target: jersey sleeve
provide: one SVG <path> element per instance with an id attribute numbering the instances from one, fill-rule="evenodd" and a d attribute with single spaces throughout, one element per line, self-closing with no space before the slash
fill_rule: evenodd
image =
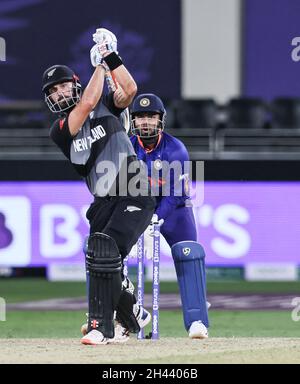
<path id="1" fill-rule="evenodd" d="M 136 151 L 136 143 L 137 141 L 136 136 L 133 135 L 129 137 L 132 144 Z"/>
<path id="2" fill-rule="evenodd" d="M 111 113 L 118 117 L 120 117 L 120 114 L 123 112 L 125 108 L 120 108 L 116 107 L 114 103 L 114 99 L 113 95 L 115 95 L 111 92 L 106 95 L 103 96 L 103 104 L 108 108 Z"/>
<path id="3" fill-rule="evenodd" d="M 159 205 L 157 207 L 155 212 L 158 216 L 160 218 L 166 219 L 174 209 L 185 204 L 185 201 L 189 198 L 188 193 L 189 156 L 187 150 L 183 144 L 175 147 L 170 148 L 168 160 L 169 164 L 174 164 L 175 171 L 171 170 L 169 173 L 169 178 L 168 182 L 170 187 L 170 192 L 167 196 L 163 196 L 160 201 Z M 173 169 L 172 165 L 170 168 Z"/>
<path id="4" fill-rule="evenodd" d="M 50 137 L 59 148 L 60 148 L 67 158 L 70 158 L 70 149 L 73 139 L 73 138 L 70 132 L 68 124 L 68 116 L 67 116 L 56 120 L 53 124 L 50 129 Z"/>

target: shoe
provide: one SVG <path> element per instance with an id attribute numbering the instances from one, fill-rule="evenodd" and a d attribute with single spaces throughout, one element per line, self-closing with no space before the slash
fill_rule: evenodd
<path id="1" fill-rule="evenodd" d="M 133 308 L 133 312 L 139 325 L 141 329 L 145 327 L 151 320 L 151 314 L 144 308 L 140 305 L 138 304 L 134 304 Z"/>
<path id="2" fill-rule="evenodd" d="M 151 314 L 146 309 L 141 306 L 137 304 L 134 304 L 133 308 L 133 312 L 139 325 L 141 329 L 145 327 L 151 320 Z M 122 332 L 127 332 L 127 330 L 120 325 L 120 324 L 116 322 L 115 331 L 115 338 L 114 336 L 115 341 L 113 342 L 116 342 L 116 336 L 117 334 L 120 340 L 124 340 L 124 335 L 123 337 Z M 86 323 L 81 326 L 81 332 L 84 337 L 87 333 L 88 329 L 88 324 Z M 123 341 L 117 341 L 120 342 L 125 342 Z"/>
<path id="3" fill-rule="evenodd" d="M 104 337 L 104 336 L 101 332 L 96 330 L 93 330 L 88 333 L 81 339 L 81 343 L 85 345 L 104 345 L 108 343 L 108 339 Z"/>
<path id="4" fill-rule="evenodd" d="M 208 331 L 205 325 L 200 321 L 194 321 L 191 325 L 189 329 L 189 338 L 196 339 L 203 339 L 208 338 Z"/>
<path id="5" fill-rule="evenodd" d="M 116 322 L 115 327 L 115 334 L 114 338 L 108 339 L 108 343 L 124 343 L 128 341 L 129 339 L 129 332 L 125 329 L 127 328 L 122 327 L 122 325 Z"/>

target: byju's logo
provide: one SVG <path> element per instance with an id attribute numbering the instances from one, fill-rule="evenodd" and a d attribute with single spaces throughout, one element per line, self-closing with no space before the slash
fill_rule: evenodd
<path id="1" fill-rule="evenodd" d="M 0 213 L 0 249 L 6 248 L 11 244 L 13 240 L 13 236 L 11 231 L 10 230 L 6 225 L 6 219 L 5 215 L 1 212 Z"/>
<path id="2" fill-rule="evenodd" d="M 27 198 L 19 196 L 11 197 L 5 197 L 0 197 L 0 265 L 26 266 L 30 262 L 31 256 L 31 207 L 30 202 Z"/>
<path id="3" fill-rule="evenodd" d="M 4 38 L 0 37 L 0 61 L 6 61 L 6 43 Z"/>

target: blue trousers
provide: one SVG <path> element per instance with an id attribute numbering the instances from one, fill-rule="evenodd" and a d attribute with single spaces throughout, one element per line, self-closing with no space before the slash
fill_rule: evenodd
<path id="1" fill-rule="evenodd" d="M 192 207 L 181 206 L 177 208 L 165 219 L 164 223 L 161 227 L 161 233 L 164 237 L 171 248 L 175 243 L 183 241 L 197 241 L 197 234 L 195 221 L 193 213 Z"/>

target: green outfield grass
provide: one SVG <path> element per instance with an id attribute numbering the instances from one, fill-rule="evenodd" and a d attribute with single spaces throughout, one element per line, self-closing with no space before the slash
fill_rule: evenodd
<path id="1" fill-rule="evenodd" d="M 49 282 L 44 279 L 36 279 L 0 279 L 0 297 L 2 297 L 9 303 L 57 298 L 85 296 L 86 290 L 85 283 L 81 282 Z M 208 294 L 217 293 L 291 293 L 300 294 L 300 282 L 284 282 L 280 283 L 258 282 L 249 282 L 239 281 L 235 282 L 208 282 Z M 169 282 L 171 283 L 162 282 L 160 287 L 161 291 L 165 293 L 178 292 L 178 287 L 176 282 Z M 146 292 L 151 293 L 151 283 L 146 283 Z"/>
<path id="2" fill-rule="evenodd" d="M 300 337 L 300 323 L 292 321 L 290 311 L 220 311 L 210 310 L 210 317 L 211 324 L 210 337 Z M 80 328 L 85 320 L 85 311 L 7 311 L 6 322 L 0 321 L 0 338 L 80 338 Z M 85 296 L 85 283 L 48 282 L 44 279 L 0 279 L 0 297 L 4 298 L 7 303 L 12 303 L 56 298 Z M 300 289 L 300 283 L 254 283 L 242 282 L 208 282 L 208 293 L 295 293 L 299 295 Z M 184 328 L 181 311 L 165 311 L 160 311 L 160 321 L 161 337 L 186 337 L 186 332 Z M 178 292 L 177 283 L 161 283 L 161 293 Z M 151 285 L 149 282 L 146 286 L 146 291 L 151 292 Z M 146 333 L 150 332 L 150 325 L 147 326 Z"/>
<path id="3" fill-rule="evenodd" d="M 210 334 L 211 337 L 300 337 L 300 323 L 292 321 L 290 312 L 270 311 L 271 312 L 253 311 L 210 311 L 210 319 L 211 323 Z M 34 311 L 26 312 L 13 311 L 7 313 L 7 317 L 5 322 L 0 322 L 0 338 L 80 338 L 80 328 L 85 320 L 85 316 L 84 312 L 78 311 L 44 311 L 38 312 Z M 181 311 L 164 311 L 160 311 L 160 323 L 161 337 L 186 337 L 186 333 L 183 326 Z M 146 333 L 150 332 L 151 328 L 149 324 L 146 328 Z"/>
<path id="4" fill-rule="evenodd" d="M 42 300 L 55 298 L 78 297 L 86 296 L 86 287 L 84 282 L 49 282 L 45 279 L 37 278 L 20 279 L 14 278 L 16 279 L 0 279 L 0 297 L 2 297 L 9 303 L 14 303 L 28 301 Z"/>

